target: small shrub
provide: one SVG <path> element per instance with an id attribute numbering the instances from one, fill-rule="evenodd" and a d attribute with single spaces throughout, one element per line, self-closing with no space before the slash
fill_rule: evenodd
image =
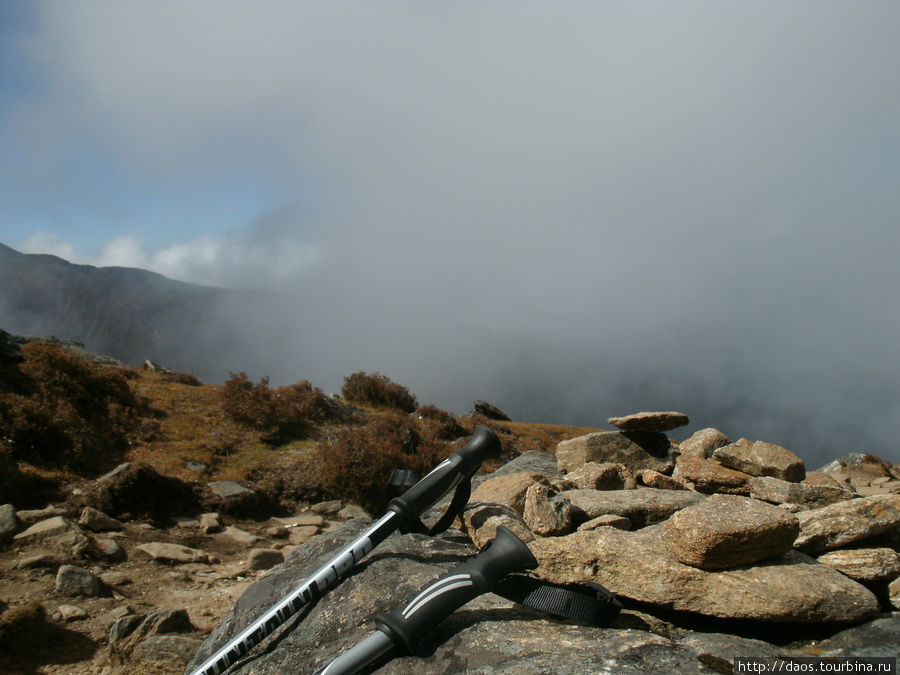
<path id="1" fill-rule="evenodd" d="M 344 378 L 344 384 L 341 391 L 344 399 L 353 403 L 378 407 L 396 408 L 408 413 L 414 412 L 419 404 L 407 388 L 391 381 L 388 377 L 376 372 L 370 375 L 362 370 Z"/>
<path id="2" fill-rule="evenodd" d="M 233 421 L 250 427 L 264 433 L 264 441 L 276 442 L 304 436 L 312 425 L 326 418 L 329 410 L 326 397 L 321 390 L 304 381 L 272 390 L 268 385 L 269 377 L 262 377 L 258 383 L 252 383 L 244 372 L 236 374 L 230 373 L 231 377 L 224 385 L 220 394 L 220 404 L 227 417 Z"/>
<path id="3" fill-rule="evenodd" d="M 422 441 L 418 436 L 409 417 L 396 413 L 386 413 L 366 426 L 339 432 L 336 437 L 320 446 L 319 457 L 322 467 L 318 479 L 321 483 L 321 491 L 332 498 L 358 504 L 373 513 L 379 513 L 385 509 L 389 500 L 396 495 L 387 483 L 393 469 L 411 469 L 425 475 L 449 454 L 449 446 L 434 440 Z"/>
<path id="4" fill-rule="evenodd" d="M 137 427 L 137 414 L 144 406 L 133 393 L 125 377 L 117 368 L 99 365 L 57 347 L 42 342 L 31 342 L 22 347 L 18 369 L 22 384 L 18 393 L 0 394 L 0 437 L 17 459 L 37 463 L 55 463 L 67 468 L 99 470 L 127 450 L 129 434 Z"/>
<path id="5" fill-rule="evenodd" d="M 417 409 L 416 414 L 430 434 L 442 440 L 454 440 L 463 436 L 468 433 L 458 422 L 456 418 L 450 413 L 440 409 L 433 405 L 427 405 Z"/>

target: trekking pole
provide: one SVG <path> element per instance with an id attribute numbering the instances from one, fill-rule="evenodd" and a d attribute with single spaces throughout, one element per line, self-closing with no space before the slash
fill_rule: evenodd
<path id="1" fill-rule="evenodd" d="M 459 487 L 449 508 L 433 531 L 448 524 L 468 499 L 471 478 L 485 459 L 500 452 L 500 443 L 494 432 L 485 427 L 478 427 L 466 445 L 439 465 L 402 495 L 391 501 L 385 514 L 332 560 L 326 564 L 201 665 L 190 675 L 220 675 L 240 658 L 306 605 L 318 599 L 329 589 L 335 586 L 352 567 L 397 529 L 405 532 L 425 530 L 418 517 L 453 489 Z"/>
<path id="2" fill-rule="evenodd" d="M 516 535 L 504 526 L 498 526 L 495 538 L 474 557 L 443 575 L 420 591 L 405 607 L 375 616 L 376 631 L 334 660 L 315 675 L 352 675 L 381 658 L 397 645 L 403 646 L 411 652 L 417 652 L 423 637 L 435 626 L 454 611 L 476 597 L 492 590 L 499 581 L 509 573 L 534 568 L 538 563 L 529 549 Z"/>

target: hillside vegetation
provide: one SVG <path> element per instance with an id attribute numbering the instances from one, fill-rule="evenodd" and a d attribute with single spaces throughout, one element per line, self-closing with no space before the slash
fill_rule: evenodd
<path id="1" fill-rule="evenodd" d="M 17 359 L 6 361 L 0 380 L 7 384 L 0 396 L 0 463 L 9 470 L 0 486 L 0 502 L 27 500 L 30 492 L 39 503 L 52 491 L 62 494 L 126 461 L 148 464 L 159 473 L 197 486 L 216 480 L 236 480 L 256 490 L 269 508 L 291 512 L 298 504 L 335 498 L 380 511 L 395 493 L 386 487 L 392 469 L 411 469 L 423 474 L 451 454 L 478 424 L 487 424 L 499 433 L 504 453 L 484 467 L 488 471 L 530 448 L 552 452 L 559 441 L 587 432 L 585 428 L 492 421 L 477 415 L 455 416 L 432 405 L 420 406 L 410 390 L 381 374 L 354 373 L 346 377 L 341 397 L 330 397 L 307 381 L 272 389 L 266 376 L 254 383 L 243 373 L 233 374 L 223 385 L 207 385 L 188 374 L 167 370 L 105 365 L 52 344 L 36 341 L 23 345 Z M 26 485 L 39 480 L 43 488 L 40 497 Z"/>

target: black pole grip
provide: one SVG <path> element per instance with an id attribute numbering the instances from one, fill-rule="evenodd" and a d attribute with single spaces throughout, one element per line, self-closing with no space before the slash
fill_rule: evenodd
<path id="1" fill-rule="evenodd" d="M 377 615 L 374 619 L 377 627 L 397 643 L 402 644 L 412 653 L 418 652 L 422 638 L 442 620 L 454 611 L 479 595 L 491 591 L 499 580 L 510 573 L 533 568 L 538 564 L 530 550 L 514 533 L 504 526 L 498 526 L 495 538 L 474 557 L 445 574 L 418 593 L 404 608 Z"/>
<path id="2" fill-rule="evenodd" d="M 400 518 L 400 531 L 408 532 L 413 530 L 421 514 L 436 503 L 464 480 L 470 478 L 477 470 L 485 459 L 500 454 L 500 443 L 495 433 L 487 427 L 477 427 L 466 445 L 439 465 L 406 492 L 389 503 L 388 510 L 395 512 Z"/>

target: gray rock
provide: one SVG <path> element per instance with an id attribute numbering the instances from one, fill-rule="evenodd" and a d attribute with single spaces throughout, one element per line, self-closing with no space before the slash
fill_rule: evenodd
<path id="1" fill-rule="evenodd" d="M 624 431 L 665 432 L 689 424 L 689 417 L 683 413 L 673 412 L 640 412 L 621 417 L 610 417 L 607 423 Z"/>
<path id="2" fill-rule="evenodd" d="M 690 491 L 661 490 L 644 487 L 631 490 L 613 490 L 609 491 L 587 490 L 569 490 L 552 498 L 556 501 L 566 500 L 573 506 L 573 521 L 576 525 L 603 515 L 615 515 L 627 518 L 635 528 L 639 528 L 663 521 L 679 510 L 701 502 L 706 496 Z"/>
<path id="3" fill-rule="evenodd" d="M 65 623 L 75 621 L 86 619 L 89 615 L 83 608 L 72 605 L 63 604 L 58 607 L 57 610 L 60 619 Z"/>
<path id="4" fill-rule="evenodd" d="M 133 662 L 157 666 L 172 664 L 166 660 L 170 655 L 168 648 L 159 647 L 168 643 L 152 640 L 156 636 L 162 636 L 174 633 L 182 633 L 196 631 L 185 609 L 166 609 L 156 611 L 143 615 L 127 615 L 115 621 L 110 628 L 109 639 L 109 654 L 112 665 L 119 667 L 126 666 L 133 670 Z M 179 657 L 173 662 L 177 665 L 184 665 L 192 654 L 187 654 L 187 647 L 196 648 L 198 641 L 192 643 L 177 642 L 180 646 L 173 651 Z M 150 639 L 150 644 L 141 649 L 141 644 Z"/>
<path id="5" fill-rule="evenodd" d="M 799 524 L 795 516 L 777 507 L 755 499 L 731 495 L 715 494 L 698 504 L 674 513 L 663 525 L 669 548 L 679 562 L 704 569 L 725 569 L 748 565 L 789 552 L 799 531 Z"/>
<path id="6" fill-rule="evenodd" d="M 557 459 L 555 455 L 534 450 L 528 450 L 510 461 L 490 474 L 490 478 L 513 473 L 520 473 L 539 474 L 544 476 L 552 483 L 559 481 L 562 477 L 557 466 Z M 476 479 L 482 478 L 476 475 Z"/>
<path id="7" fill-rule="evenodd" d="M 62 595 L 73 596 L 98 596 L 101 592 L 101 583 L 99 578 L 95 575 L 88 571 L 78 567 L 70 565 L 64 565 L 59 568 L 56 578 L 56 591 Z"/>
<path id="8" fill-rule="evenodd" d="M 14 541 L 21 543 L 29 543 L 46 539 L 62 535 L 70 531 L 72 526 L 63 516 L 55 516 L 36 523 L 22 532 L 14 536 Z"/>
<path id="9" fill-rule="evenodd" d="M 818 561 L 835 569 L 858 581 L 891 581 L 900 575 L 900 554 L 889 548 L 862 548 L 831 551 L 818 556 Z"/>
<path id="10" fill-rule="evenodd" d="M 41 521 L 51 519 L 58 516 L 65 516 L 67 511 L 63 508 L 54 506 L 48 506 L 41 509 L 24 509 L 17 511 L 17 516 L 25 525 L 31 525 Z"/>
<path id="11" fill-rule="evenodd" d="M 21 569 L 50 568 L 58 568 L 61 563 L 55 554 L 47 552 L 41 552 L 21 559 L 14 567 Z"/>
<path id="12" fill-rule="evenodd" d="M 184 563 L 209 562 L 208 556 L 204 551 L 177 544 L 161 542 L 152 542 L 140 545 L 135 550 L 140 553 L 156 562 L 167 563 Z"/>
<path id="13" fill-rule="evenodd" d="M 838 486 L 832 486 L 791 482 L 767 476 L 751 478 L 747 484 L 751 497 L 776 504 L 798 504 L 808 509 L 813 508 L 819 508 L 837 502 L 854 498 L 853 493 Z"/>
<path id="14" fill-rule="evenodd" d="M 900 613 L 894 612 L 882 616 L 868 623 L 842 631 L 828 639 L 819 642 L 806 649 L 799 651 L 819 657 L 888 657 L 895 658 L 900 652 Z"/>
<path id="15" fill-rule="evenodd" d="M 728 445 L 730 441 L 727 436 L 718 430 L 713 428 L 704 428 L 696 432 L 689 438 L 681 442 L 678 447 L 679 454 L 690 455 L 706 459 L 712 457 L 713 452 L 719 448 Z"/>
<path id="16" fill-rule="evenodd" d="M 698 660 L 697 650 L 648 632 L 627 628 L 592 628 L 546 620 L 492 594 L 484 594 L 450 616 L 426 639 L 426 657 L 402 656 L 392 660 L 377 671 L 386 675 L 402 673 L 517 672 L 577 675 L 582 673 L 715 672 Z M 404 605 L 425 585 L 475 553 L 475 547 L 451 531 L 436 537 L 394 534 L 381 544 L 357 572 L 323 597 L 299 625 L 258 647 L 235 669 L 236 673 L 261 673 L 310 672 L 318 670 L 372 632 L 371 615 Z M 187 668 L 192 670 L 293 589 L 302 580 L 329 561 L 367 526 L 366 521 L 349 521 L 294 551 L 283 565 L 250 586 L 216 630 L 207 638 Z"/>
<path id="17" fill-rule="evenodd" d="M 150 672 L 182 672 L 202 643 L 202 639 L 180 635 L 153 635 L 138 643 L 130 653 L 127 661 L 129 669 L 141 667 Z"/>
<path id="18" fill-rule="evenodd" d="M 734 659 L 743 657 L 758 658 L 784 656 L 788 655 L 785 651 L 761 640 L 751 639 L 720 633 L 691 633 L 677 641 L 678 646 L 690 649 L 696 653 L 698 661 L 711 667 L 719 673 L 734 673 Z"/>
<path id="19" fill-rule="evenodd" d="M 900 610 L 900 577 L 891 582 L 888 587 L 889 599 L 892 607 L 897 610 Z"/>
<path id="20" fill-rule="evenodd" d="M 83 508 L 78 523 L 84 527 L 94 531 L 99 531 L 120 530 L 123 526 L 121 522 L 92 507 L 88 506 Z"/>
<path id="21" fill-rule="evenodd" d="M 880 495 L 835 503 L 821 508 L 801 512 L 797 514 L 802 529 L 795 543 L 797 549 L 808 552 L 818 552 L 833 549 L 890 531 L 900 526 L 900 495 Z"/>
<path id="22" fill-rule="evenodd" d="M 343 503 L 339 500 L 331 500 L 311 505 L 309 510 L 316 514 L 319 514 L 323 516 L 333 516 L 340 512 L 343 507 Z"/>
<path id="23" fill-rule="evenodd" d="M 770 443 L 759 441 L 752 442 L 742 438 L 734 443 L 720 448 L 714 451 L 713 458 L 725 466 L 755 476 L 770 476 L 792 482 L 800 482 L 805 476 L 805 467 L 801 458 L 783 447 Z"/>
<path id="24" fill-rule="evenodd" d="M 259 540 L 259 537 L 251 533 L 232 525 L 227 527 L 224 531 L 223 534 L 236 542 L 244 545 L 251 546 Z"/>
<path id="25" fill-rule="evenodd" d="M 569 533 L 572 529 L 572 506 L 566 501 L 550 501 L 549 496 L 549 488 L 541 484 L 534 484 L 528 489 L 525 500 L 523 518 L 530 531 L 539 536 L 556 536 Z"/>
<path id="26" fill-rule="evenodd" d="M 127 555 L 125 551 L 116 540 L 108 538 L 98 538 L 92 540 L 94 552 L 96 556 L 113 562 L 119 562 L 127 559 Z"/>
<path id="27" fill-rule="evenodd" d="M 222 524 L 218 513 L 205 513 L 200 515 L 199 526 L 201 533 L 206 534 L 214 533 L 220 531 L 222 528 Z"/>
<path id="28" fill-rule="evenodd" d="M 284 556 L 281 551 L 273 549 L 252 549 L 249 554 L 248 559 L 248 565 L 249 569 L 258 571 L 268 569 L 280 564 L 284 561 Z"/>
<path id="29" fill-rule="evenodd" d="M 560 442 L 557 446 L 556 453 L 558 468 L 561 472 L 572 472 L 588 462 L 613 462 L 623 464 L 634 472 L 651 469 L 664 473 L 670 473 L 673 466 L 675 454 L 670 441 L 665 434 L 652 432 L 611 432 L 595 432 Z"/>
<path id="30" fill-rule="evenodd" d="M 497 407 L 483 400 L 475 400 L 473 405 L 475 413 L 482 415 L 489 419 L 503 421 L 510 421 L 510 418 L 501 410 Z"/>
<path id="31" fill-rule="evenodd" d="M 16 515 L 16 510 L 12 504 L 0 505 L 0 543 L 12 538 L 16 533 L 20 526 L 20 522 Z"/>
<path id="32" fill-rule="evenodd" d="M 559 537 L 538 539 L 529 545 L 540 565 L 535 574 L 541 578 L 563 583 L 591 581 L 603 585 L 615 594 L 660 607 L 724 618 L 780 622 L 821 623 L 858 622 L 872 618 L 879 613 L 879 601 L 868 589 L 836 571 L 797 551 L 753 565 L 729 570 L 709 571 L 681 564 L 667 548 L 661 524 L 632 532 L 606 528 Z"/>
<path id="33" fill-rule="evenodd" d="M 230 513 L 249 511 L 256 507 L 258 503 L 258 495 L 252 490 L 232 481 L 217 481 L 208 483 L 208 487 L 213 494 L 215 502 L 222 511 Z"/>

